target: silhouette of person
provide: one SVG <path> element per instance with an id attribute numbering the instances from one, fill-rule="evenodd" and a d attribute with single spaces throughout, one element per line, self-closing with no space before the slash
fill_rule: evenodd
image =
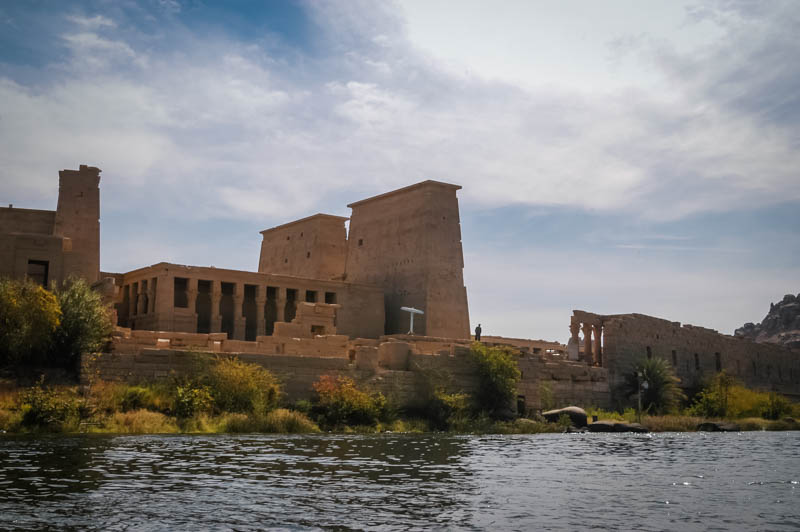
<path id="1" fill-rule="evenodd" d="M 480 341 L 482 330 L 480 322 L 477 327 L 475 329 L 475 341 Z"/>

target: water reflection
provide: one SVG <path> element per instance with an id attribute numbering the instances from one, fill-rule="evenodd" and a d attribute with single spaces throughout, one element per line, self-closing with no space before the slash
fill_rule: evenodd
<path id="1" fill-rule="evenodd" d="M 798 433 L 752 433 L 744 434 L 610 434 L 459 437 L 430 435 L 332 436 L 158 436 L 30 438 L 0 438 L 0 529 L 27 529 L 53 526 L 62 529 L 226 529 L 251 530 L 282 526 L 293 528 L 369 528 L 528 529 L 534 527 L 567 530 L 592 527 L 635 529 L 719 529 L 765 528 L 779 530 L 798 527 Z"/>

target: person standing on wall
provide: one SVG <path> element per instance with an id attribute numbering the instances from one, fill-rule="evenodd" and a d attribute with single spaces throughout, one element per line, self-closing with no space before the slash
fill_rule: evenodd
<path id="1" fill-rule="evenodd" d="M 480 341 L 482 330 L 480 322 L 477 327 L 475 329 L 475 341 Z"/>

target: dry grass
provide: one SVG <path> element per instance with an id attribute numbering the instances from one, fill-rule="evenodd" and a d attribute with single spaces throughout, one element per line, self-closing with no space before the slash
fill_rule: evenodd
<path id="1" fill-rule="evenodd" d="M 114 414 L 106 419 L 99 428 L 90 428 L 89 432 L 99 432 L 125 434 L 153 434 L 176 433 L 180 432 L 175 420 L 160 413 L 146 410 L 136 410 L 128 412 L 119 412 Z"/>
<path id="2" fill-rule="evenodd" d="M 11 409 L 0 408 L 0 431 L 13 432 L 17 431 L 22 418 L 22 413 Z"/>
<path id="3" fill-rule="evenodd" d="M 276 409 L 263 416 L 250 415 L 233 413 L 221 416 L 220 420 L 217 424 L 217 430 L 221 432 L 244 433 L 312 433 L 320 431 L 319 427 L 301 412 L 284 409 Z"/>
<path id="4" fill-rule="evenodd" d="M 684 432 L 695 431 L 698 425 L 706 420 L 701 417 L 674 415 L 666 415 L 662 416 L 643 416 L 642 421 L 642 425 L 646 427 L 652 432 Z"/>

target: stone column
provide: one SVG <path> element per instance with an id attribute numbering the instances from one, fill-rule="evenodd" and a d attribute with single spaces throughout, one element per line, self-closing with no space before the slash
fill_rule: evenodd
<path id="1" fill-rule="evenodd" d="M 191 327 L 191 332 L 197 332 L 197 321 L 196 304 L 198 293 L 198 279 L 189 278 L 188 281 L 187 291 L 188 309 L 194 318 L 193 323 Z"/>
<path id="2" fill-rule="evenodd" d="M 257 325 L 256 336 L 264 336 L 266 331 L 265 316 L 266 296 L 266 287 L 262 285 L 257 288 L 256 297 L 256 315 Z"/>
<path id="3" fill-rule="evenodd" d="M 141 315 L 146 314 L 147 310 L 145 298 L 146 294 L 146 290 L 145 290 L 143 285 L 143 281 L 140 281 L 138 285 L 138 293 L 139 295 L 137 303 L 137 315 Z"/>
<path id="4" fill-rule="evenodd" d="M 569 329 L 571 335 L 568 344 L 567 348 L 568 358 L 571 360 L 579 360 L 579 336 L 580 324 L 573 318 L 570 323 Z"/>
<path id="5" fill-rule="evenodd" d="M 147 313 L 154 313 L 155 311 L 156 294 L 155 289 L 155 278 L 148 279 L 148 288 L 147 292 L 148 296 L 148 306 Z"/>
<path id="6" fill-rule="evenodd" d="M 593 360 L 592 345 L 592 326 L 587 323 L 583 323 L 584 343 L 584 359 L 588 364 L 592 364 Z"/>
<path id="7" fill-rule="evenodd" d="M 285 307 L 287 298 L 286 293 L 286 288 L 282 287 L 278 287 L 276 291 L 277 291 L 276 310 L 276 322 L 285 322 Z"/>
<path id="8" fill-rule="evenodd" d="M 241 283 L 236 283 L 234 289 L 234 293 L 233 297 L 234 301 L 234 326 L 233 339 L 240 340 L 245 340 L 245 334 L 246 320 L 244 316 L 244 310 L 243 306 L 244 300 L 244 285 Z"/>
<path id="9" fill-rule="evenodd" d="M 601 324 L 598 323 L 593 326 L 594 342 L 593 355 L 594 353 L 594 363 L 601 366 L 602 364 L 601 344 L 602 328 Z"/>
<path id="10" fill-rule="evenodd" d="M 221 332 L 221 324 L 222 318 L 220 312 L 220 304 L 222 295 L 221 290 L 221 282 L 211 280 L 211 316 L 210 331 L 213 333 L 217 333 Z"/>

